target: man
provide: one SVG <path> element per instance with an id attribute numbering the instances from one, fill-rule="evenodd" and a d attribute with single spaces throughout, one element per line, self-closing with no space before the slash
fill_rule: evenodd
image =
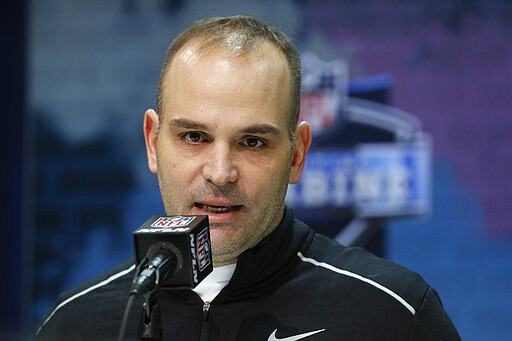
<path id="1" fill-rule="evenodd" d="M 194 290 L 158 290 L 157 298 L 161 311 L 163 340 L 417 340 L 459 340 L 458 334 L 434 290 L 416 274 L 359 249 L 348 248 L 315 233 L 303 223 L 294 219 L 291 211 L 285 207 L 284 200 L 288 184 L 299 181 L 311 140 L 310 126 L 305 122 L 298 123 L 301 72 L 299 56 L 286 36 L 277 30 L 249 17 L 230 17 L 203 20 L 190 27 L 171 44 L 163 65 L 157 99 L 157 111 L 147 110 L 143 121 L 149 170 L 157 174 L 166 214 L 208 214 L 211 231 L 214 272 Z M 36 334 L 41 339 L 113 339 L 117 336 L 133 273 L 132 261 L 62 296 Z M 127 338 L 136 339 L 141 313 L 139 308 L 132 310 L 128 320 Z"/>

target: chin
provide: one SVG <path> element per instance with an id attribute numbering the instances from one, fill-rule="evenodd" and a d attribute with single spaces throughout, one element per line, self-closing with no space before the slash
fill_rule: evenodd
<path id="1" fill-rule="evenodd" d="M 243 247 L 240 244 L 240 238 L 232 233 L 223 233 L 220 231 L 211 230 L 210 232 L 212 248 L 212 253 L 214 258 L 222 259 L 226 259 L 230 257 L 236 257 L 245 250 L 239 250 Z"/>

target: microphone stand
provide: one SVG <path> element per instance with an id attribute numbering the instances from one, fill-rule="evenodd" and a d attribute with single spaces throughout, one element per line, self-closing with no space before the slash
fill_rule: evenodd
<path id="1" fill-rule="evenodd" d="M 156 295 L 156 288 L 148 293 L 144 295 L 144 302 L 142 307 L 143 309 L 141 316 L 141 322 L 139 326 L 137 339 L 141 340 L 161 340 L 162 336 L 161 323 L 161 317 L 160 308 L 157 302 Z"/>
<path id="2" fill-rule="evenodd" d="M 162 340 L 161 317 L 160 308 L 158 304 L 156 295 L 159 288 L 160 280 L 160 269 L 156 267 L 155 272 L 156 277 L 154 285 L 151 291 L 143 295 L 144 299 L 142 307 L 141 322 L 138 330 L 137 339 L 142 340 Z M 137 277 L 143 270 L 147 262 L 143 261 L 137 268 Z"/>

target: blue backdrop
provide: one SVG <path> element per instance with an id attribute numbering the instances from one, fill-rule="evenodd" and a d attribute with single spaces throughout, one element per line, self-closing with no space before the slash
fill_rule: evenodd
<path id="1" fill-rule="evenodd" d="M 506 339 L 512 332 L 512 229 L 510 225 L 512 192 L 508 177 L 512 168 L 511 97 L 508 93 L 512 85 L 512 47 L 509 43 L 512 5 L 504 1 L 390 1 L 355 2 L 329 0 L 233 1 L 165 0 L 69 1 L 32 1 L 29 11 L 28 106 L 30 125 L 27 132 L 32 143 L 28 182 L 31 186 L 31 237 L 24 241 L 33 256 L 32 276 L 27 276 L 27 297 L 33 297 L 23 327 L 29 334 L 51 306 L 57 294 L 106 269 L 132 254 L 131 233 L 150 216 L 163 213 L 155 177 L 147 171 L 141 127 L 144 110 L 154 105 L 161 61 L 170 40 L 193 20 L 212 15 L 246 14 L 255 16 L 279 27 L 294 39 L 301 52 L 311 51 L 324 60 L 343 59 L 347 64 L 351 81 L 385 73 L 393 80 L 388 100 L 392 105 L 416 116 L 433 140 L 432 209 L 422 217 L 393 219 L 386 223 L 385 256 L 420 272 L 439 292 L 450 314 L 465 340 Z"/>

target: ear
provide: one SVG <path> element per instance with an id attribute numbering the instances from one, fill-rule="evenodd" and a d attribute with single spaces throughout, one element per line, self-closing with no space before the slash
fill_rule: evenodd
<path id="1" fill-rule="evenodd" d="M 304 121 L 297 125 L 295 135 L 295 144 L 292 156 L 291 170 L 289 178 L 289 183 L 294 184 L 298 182 L 301 176 L 304 166 L 306 158 L 312 139 L 311 129 L 309 123 Z"/>
<path id="2" fill-rule="evenodd" d="M 157 173 L 157 137 L 159 122 L 159 117 L 157 113 L 152 109 L 148 109 L 145 113 L 143 127 L 148 162 L 148 166 L 149 170 L 153 173 Z"/>

